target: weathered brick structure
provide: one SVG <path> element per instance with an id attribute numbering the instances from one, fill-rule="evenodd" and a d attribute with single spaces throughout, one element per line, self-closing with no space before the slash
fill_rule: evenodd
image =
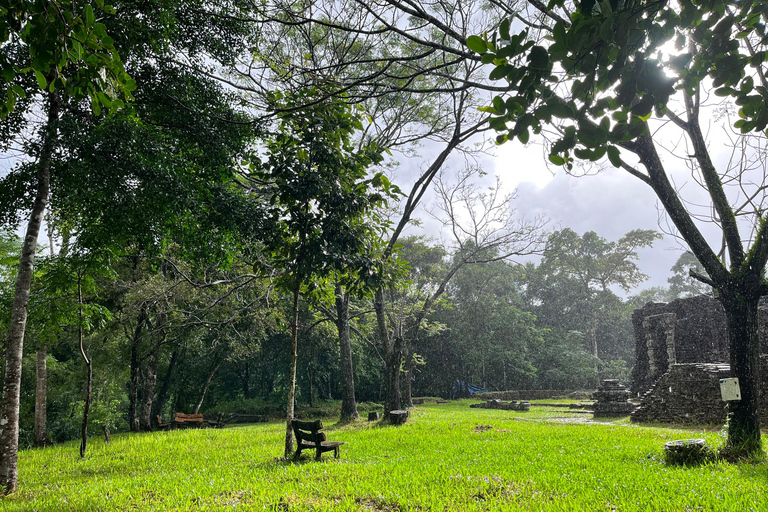
<path id="1" fill-rule="evenodd" d="M 722 423 L 726 420 L 727 408 L 720 396 L 719 379 L 730 377 L 729 352 L 725 314 L 719 300 L 703 295 L 691 298 L 679 299 L 669 303 L 650 303 L 634 312 L 632 317 L 636 343 L 636 361 L 632 376 L 631 395 L 642 397 L 642 405 L 632 415 L 632 421 L 645 422 L 650 421 L 684 423 Z M 768 389 L 768 349 L 768 300 L 761 301 L 760 325 L 762 380 L 761 389 Z M 768 423 L 768 392 L 761 396 L 761 421 Z"/>

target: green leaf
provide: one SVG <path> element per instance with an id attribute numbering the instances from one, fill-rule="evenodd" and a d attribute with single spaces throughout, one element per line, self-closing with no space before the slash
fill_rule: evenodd
<path id="1" fill-rule="evenodd" d="M 499 31 L 501 38 L 505 40 L 509 40 L 510 36 L 510 22 L 509 18 L 505 18 L 500 24 Z"/>
<path id="2" fill-rule="evenodd" d="M 47 85 L 47 81 L 45 77 L 42 72 L 36 69 L 35 72 L 36 79 L 39 87 L 44 90 L 45 89 Z"/>
<path id="3" fill-rule="evenodd" d="M 11 82 L 15 77 L 15 72 L 12 66 L 9 65 L 3 69 L 3 77 L 6 82 Z"/>
<path id="4" fill-rule="evenodd" d="M 648 114 L 652 111 L 654 100 L 650 95 L 647 95 L 642 98 L 640 102 L 633 106 L 630 110 L 632 114 L 640 116 L 644 116 Z"/>
<path id="5" fill-rule="evenodd" d="M 93 9 L 91 5 L 86 5 L 85 8 L 85 23 L 87 27 L 90 27 L 94 25 L 95 21 L 95 17 Z"/>
<path id="6" fill-rule="evenodd" d="M 553 155 L 549 155 L 549 161 L 555 165 L 561 166 L 565 164 L 565 159 L 562 157 L 558 155 L 552 154 Z"/>
<path id="7" fill-rule="evenodd" d="M 101 106 L 96 96 L 92 96 L 91 99 L 92 109 L 93 113 L 97 116 L 101 114 Z"/>
<path id="8" fill-rule="evenodd" d="M 498 114 L 504 114 L 506 109 L 506 105 L 504 101 L 501 97 L 497 96 L 493 98 L 493 105 Z"/>
<path id="9" fill-rule="evenodd" d="M 608 146 L 607 151 L 608 159 L 613 166 L 617 168 L 621 167 L 621 163 L 622 163 L 621 159 L 620 152 L 615 146 Z"/>
<path id="10" fill-rule="evenodd" d="M 600 36 L 603 41 L 608 42 L 613 42 L 615 33 L 613 29 L 613 17 L 608 17 L 602 24 L 600 28 Z"/>
<path id="11" fill-rule="evenodd" d="M 489 78 L 491 80 L 498 80 L 506 76 L 508 72 L 512 69 L 509 65 L 504 64 L 497 67 L 490 73 Z"/>
<path id="12" fill-rule="evenodd" d="M 488 49 L 486 42 L 479 36 L 474 35 L 468 37 L 466 44 L 468 48 L 476 53 L 480 54 L 484 54 Z"/>
<path id="13" fill-rule="evenodd" d="M 529 56 L 530 66 L 532 68 L 541 70 L 546 69 L 549 62 L 549 56 L 546 49 L 540 46 L 536 45 L 531 48 Z"/>
<path id="14" fill-rule="evenodd" d="M 572 108 L 566 104 L 562 103 L 556 103 L 551 105 L 552 115 L 556 117 L 564 119 L 569 118 L 574 118 L 574 114 Z"/>
<path id="15" fill-rule="evenodd" d="M 720 87 L 722 88 L 715 89 L 714 94 L 717 96 L 723 97 L 728 96 L 732 94 L 736 94 L 737 92 L 736 90 L 730 87 Z"/>
<path id="16" fill-rule="evenodd" d="M 558 21 L 555 25 L 553 33 L 553 36 L 556 42 L 563 47 L 567 47 L 567 36 L 565 28 L 563 21 Z"/>
<path id="17" fill-rule="evenodd" d="M 527 127 L 522 131 L 518 134 L 518 138 L 522 144 L 527 144 L 529 140 L 530 135 Z"/>

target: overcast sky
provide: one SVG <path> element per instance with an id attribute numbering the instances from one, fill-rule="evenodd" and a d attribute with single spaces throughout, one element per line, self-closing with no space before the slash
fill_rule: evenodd
<path id="1" fill-rule="evenodd" d="M 541 145 L 532 143 L 525 147 L 515 141 L 494 149 L 495 155 L 481 158 L 480 165 L 488 172 L 487 183 L 491 183 L 493 176 L 498 176 L 509 190 L 517 189 L 517 198 L 514 204 L 518 214 L 531 218 L 543 213 L 548 217 L 550 230 L 569 227 L 581 235 L 588 231 L 594 231 L 607 240 L 617 240 L 632 229 L 670 230 L 657 199 L 651 188 L 625 171 L 608 166 L 588 176 L 576 177 L 565 173 L 562 169 L 546 165 L 546 157 Z M 650 278 L 631 293 L 653 286 L 668 286 L 667 279 L 672 275 L 670 270 L 685 248 L 674 236 L 666 235 L 651 248 L 639 250 L 639 267 Z M 421 210 L 422 227 L 411 231 L 437 238 L 438 225 Z M 672 173 L 678 187 L 682 185 L 687 191 L 694 188 L 687 171 L 682 167 Z M 454 170 L 465 163 L 462 158 L 455 158 L 446 165 Z M 400 174 L 408 169 L 409 162 L 401 163 Z M 709 231 L 709 239 L 717 241 L 717 232 Z M 430 204 L 435 198 L 425 198 L 424 205 Z M 424 151 L 424 162 L 429 160 L 429 151 Z"/>

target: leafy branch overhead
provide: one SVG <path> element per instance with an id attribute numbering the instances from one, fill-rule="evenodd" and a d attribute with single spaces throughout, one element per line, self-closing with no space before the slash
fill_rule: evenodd
<path id="1" fill-rule="evenodd" d="M 623 166 L 618 148 L 648 132 L 646 123 L 652 112 L 659 116 L 666 115 L 670 98 L 679 90 L 695 98 L 699 85 L 709 77 L 716 96 L 730 96 L 740 108 L 735 126 L 743 133 L 765 130 L 768 125 L 768 85 L 761 67 L 766 57 L 766 20 L 768 5 L 761 2 L 703 2 L 684 0 L 675 9 L 662 2 L 618 2 L 588 0 L 580 3 L 568 22 L 561 19 L 536 42 L 529 28 L 513 35 L 509 18 L 502 22 L 496 34 L 468 37 L 467 46 L 482 57 L 482 63 L 494 65 L 489 78 L 508 82 L 510 94 L 506 97 L 497 96 L 485 111 L 491 114 L 491 126 L 501 133 L 496 140 L 500 143 L 515 138 L 526 144 L 531 134 L 539 134 L 546 125 L 557 124 L 560 134 L 550 147 L 550 162 L 572 168 L 574 158 L 596 161 L 606 156 L 615 167 Z M 549 9 L 564 8 L 564 0 L 551 0 Z"/>
<path id="2" fill-rule="evenodd" d="M 0 7 L 0 70 L 0 118 L 4 118 L 14 111 L 17 101 L 37 92 L 24 75 L 33 74 L 38 90 L 78 99 L 90 98 L 93 111 L 98 115 L 102 109 L 116 110 L 124 105 L 123 99 L 131 100 L 131 93 L 136 87 L 134 80 L 126 73 L 122 62 L 116 51 L 114 41 L 107 33 L 106 24 L 99 22 L 100 13 L 113 14 L 115 9 L 101 0 L 95 0 L 92 5 L 69 0 L 43 1 L 24 0 L 7 3 Z"/>
<path id="3" fill-rule="evenodd" d="M 366 250 L 369 241 L 379 237 L 386 221 L 376 211 L 400 192 L 381 172 L 368 175 L 368 169 L 382 161 L 381 150 L 374 144 L 364 144 L 359 148 L 355 147 L 351 136 L 363 128 L 359 118 L 343 101 L 326 100 L 310 108 L 293 109 L 297 105 L 304 105 L 318 92 L 304 91 L 290 95 L 274 92 L 272 99 L 275 111 L 284 110 L 279 115 L 279 128 L 267 142 L 264 156 L 254 155 L 249 168 L 243 175 L 246 184 L 266 201 L 264 243 L 276 265 L 290 270 L 285 275 L 287 289 L 293 289 L 295 279 L 302 281 L 334 271 L 347 272 L 358 269 L 373 275 L 377 263 Z"/>

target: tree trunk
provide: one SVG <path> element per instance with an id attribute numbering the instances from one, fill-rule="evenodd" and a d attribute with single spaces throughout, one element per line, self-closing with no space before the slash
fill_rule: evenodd
<path id="1" fill-rule="evenodd" d="M 199 398 L 193 410 L 193 414 L 198 414 L 211 383 L 214 376 L 223 361 L 223 357 L 216 356 L 213 364 L 200 391 Z"/>
<path id="2" fill-rule="evenodd" d="M 308 403 L 309 407 L 313 407 L 313 396 L 314 392 L 313 387 L 313 366 L 310 360 L 310 362 L 307 366 L 308 390 Z M 322 392 L 322 386 L 321 388 L 321 394 Z"/>
<path id="3" fill-rule="evenodd" d="M 299 300 L 301 283 L 296 275 L 296 281 L 293 292 L 293 306 L 291 326 L 291 349 L 287 404 L 286 414 L 287 418 L 286 425 L 286 431 L 284 453 L 286 459 L 290 458 L 293 452 L 293 441 L 292 422 L 295 411 L 295 394 L 297 365 L 298 335 Z"/>
<path id="4" fill-rule="evenodd" d="M 401 349 L 400 350 L 401 340 L 396 337 L 393 343 L 387 326 L 386 313 L 383 288 L 376 289 L 374 300 L 374 306 L 377 322 L 377 335 L 384 351 L 385 375 L 384 381 L 385 387 L 385 406 L 387 411 L 400 409 L 401 405 L 400 386 L 399 377 Z"/>
<path id="5" fill-rule="evenodd" d="M 406 408 L 413 408 L 412 393 L 412 385 L 416 363 L 414 357 L 414 353 L 411 343 L 406 343 L 403 348 L 405 365 L 405 371 L 400 372 L 401 374 L 401 398 L 402 406 Z"/>
<path id="6" fill-rule="evenodd" d="M 599 389 L 601 380 L 600 378 L 599 351 L 598 353 L 597 332 L 596 321 L 594 317 L 590 320 L 590 324 L 588 330 L 588 334 L 592 347 L 594 359 L 595 382 L 595 386 Z"/>
<path id="7" fill-rule="evenodd" d="M 60 110 L 59 99 L 53 92 L 48 97 L 48 114 L 42 150 L 40 154 L 36 193 L 23 243 L 12 308 L 6 348 L 6 361 L 2 399 L 0 407 L 0 487 L 4 495 L 15 492 L 17 487 L 18 469 L 18 445 L 20 396 L 23 344 L 28 311 L 28 305 L 38 237 L 50 191 L 50 177 L 52 160 L 57 138 L 57 124 Z"/>
<path id="8" fill-rule="evenodd" d="M 339 338 L 340 356 L 340 360 L 343 372 L 341 416 L 341 420 L 347 420 L 359 418 L 359 414 L 356 407 L 354 377 L 354 372 L 350 334 L 349 305 L 350 298 L 348 293 L 345 293 L 340 285 L 336 285 L 335 300 L 337 315 L 337 327 Z"/>
<path id="9" fill-rule="evenodd" d="M 85 400 L 81 430 L 80 458 L 84 458 L 86 453 L 87 445 L 87 432 L 90 407 L 92 399 L 92 361 L 86 358 L 85 361 L 87 368 L 86 395 Z M 82 357 L 85 357 L 84 352 Z"/>
<path id="10" fill-rule="evenodd" d="M 729 401 L 728 437 L 726 447 L 728 455 L 736 458 L 758 453 L 762 450 L 759 412 L 758 408 L 760 373 L 758 326 L 758 296 L 749 297 L 735 292 L 720 299 L 725 309 L 729 337 L 731 374 L 739 380 L 741 401 Z"/>
<path id="11" fill-rule="evenodd" d="M 35 413 L 34 436 L 35 445 L 39 447 L 45 446 L 49 444 L 47 432 L 47 348 L 41 347 L 36 353 L 36 379 L 35 402 Z"/>
<path id="12" fill-rule="evenodd" d="M 245 399 L 251 399 L 250 384 L 251 373 L 250 364 L 245 360 L 244 367 L 244 371 L 242 379 L 242 385 L 243 395 Z"/>
<path id="13" fill-rule="evenodd" d="M 408 408 L 413 408 L 412 394 L 413 368 L 410 364 L 408 364 L 406 370 L 401 373 L 402 382 L 401 383 L 401 396 L 403 407 Z"/>
<path id="14" fill-rule="evenodd" d="M 401 409 L 402 402 L 401 387 L 401 374 L 403 341 L 401 337 L 395 336 L 393 342 L 390 346 L 390 350 L 385 354 L 386 362 L 387 394 L 387 399 L 386 403 L 387 411 Z"/>
<path id="15" fill-rule="evenodd" d="M 137 320 L 137 324 L 131 342 L 130 376 L 129 391 L 129 405 L 128 409 L 129 427 L 131 432 L 136 432 L 140 431 L 140 427 L 138 405 L 139 398 L 138 393 L 140 377 L 139 372 L 139 365 L 140 363 L 138 353 L 143 327 L 148 317 L 146 306 L 142 306 Z"/>
<path id="16" fill-rule="evenodd" d="M 80 277 L 78 277 L 78 295 L 79 309 L 78 314 L 79 320 L 78 333 L 80 353 L 87 367 L 87 371 L 86 392 L 81 430 L 80 458 L 84 458 L 86 453 L 87 445 L 87 431 L 90 407 L 92 399 L 92 363 L 91 359 L 87 357 L 83 343 L 83 326 L 82 309 L 83 303 Z"/>
<path id="17" fill-rule="evenodd" d="M 157 399 L 153 405 L 153 417 L 162 414 L 169 392 L 173 374 L 178 357 L 178 350 L 174 350 L 171 356 L 170 362 L 160 390 L 158 393 Z"/>
<path id="18" fill-rule="evenodd" d="M 140 418 L 140 428 L 145 431 L 152 430 L 152 414 L 154 394 L 157 381 L 157 365 L 158 355 L 160 348 L 160 337 L 158 337 L 154 345 L 152 350 L 147 359 L 145 380 L 144 384 L 142 404 Z"/>

